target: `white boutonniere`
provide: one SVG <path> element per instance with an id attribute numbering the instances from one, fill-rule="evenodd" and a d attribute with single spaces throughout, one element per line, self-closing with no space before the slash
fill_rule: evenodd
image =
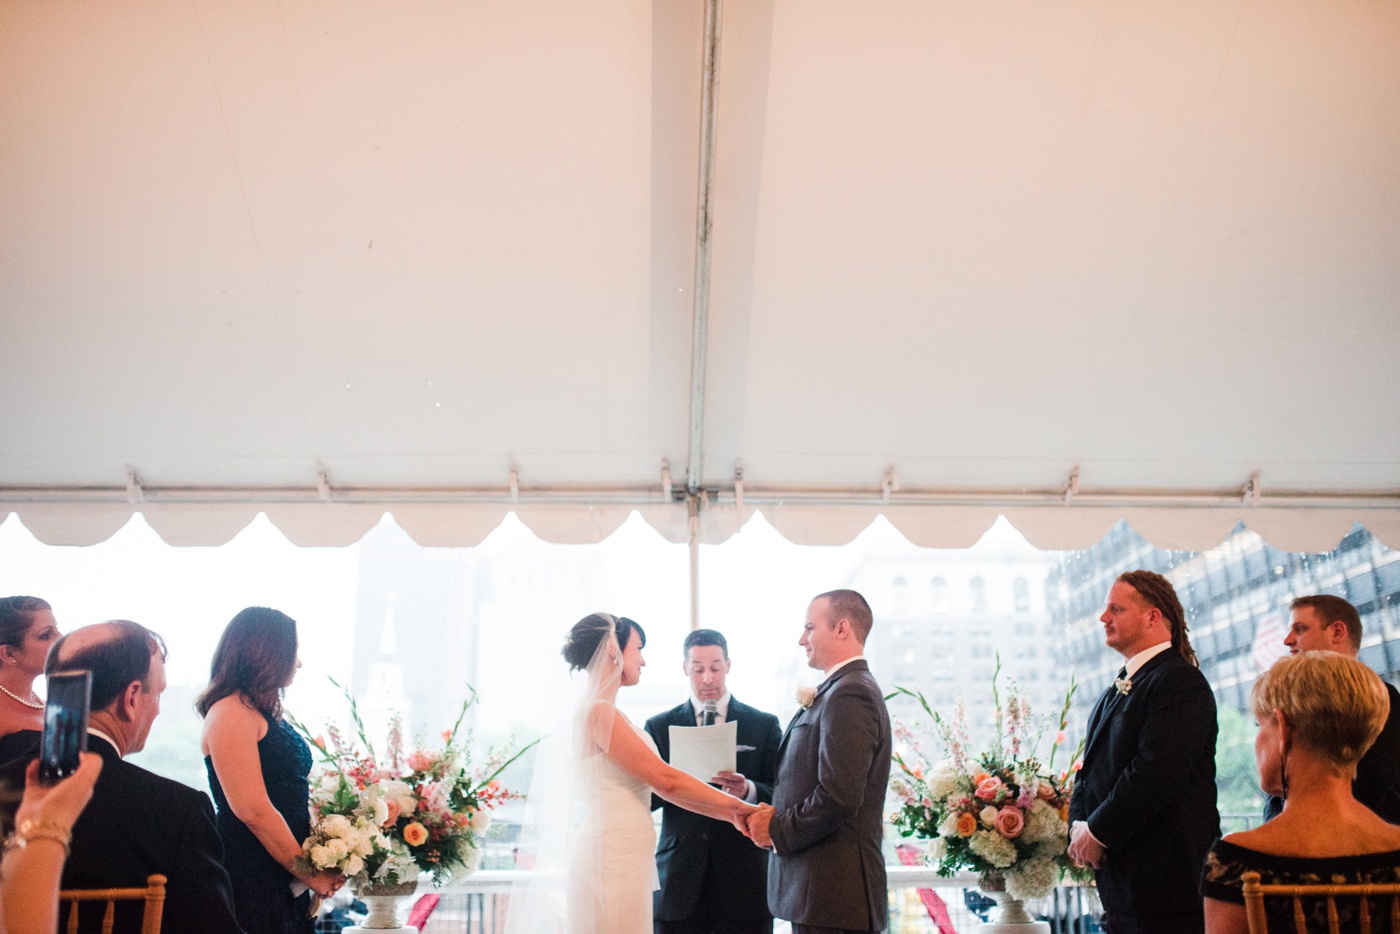
<path id="1" fill-rule="evenodd" d="M 1133 686 L 1131 678 L 1125 677 L 1114 679 L 1113 685 L 1119 694 L 1125 696 L 1129 694 Z"/>
<path id="2" fill-rule="evenodd" d="M 796 692 L 796 699 L 804 710 L 810 708 L 814 702 L 816 697 L 817 691 L 814 687 L 803 686 L 798 688 Z"/>

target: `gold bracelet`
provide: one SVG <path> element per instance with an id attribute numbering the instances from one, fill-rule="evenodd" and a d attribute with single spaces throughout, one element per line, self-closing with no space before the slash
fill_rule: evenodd
<path id="1" fill-rule="evenodd" d="M 57 843 L 63 847 L 65 860 L 70 852 L 71 830 L 56 823 L 38 822 L 25 819 L 5 841 L 3 849 L 7 852 L 13 849 L 23 849 L 33 841 L 45 840 Z"/>

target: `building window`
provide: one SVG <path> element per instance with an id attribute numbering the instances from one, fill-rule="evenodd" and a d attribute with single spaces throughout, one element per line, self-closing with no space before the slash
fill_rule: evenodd
<path id="1" fill-rule="evenodd" d="M 931 607 L 935 613 L 944 613 L 948 611 L 947 600 L 947 588 L 945 579 L 940 575 L 931 579 L 930 586 Z"/>
<path id="2" fill-rule="evenodd" d="M 972 578 L 969 585 L 972 612 L 982 614 L 987 612 L 987 598 L 985 581 L 978 575 Z"/>
<path id="3" fill-rule="evenodd" d="M 894 613 L 898 616 L 908 615 L 908 589 L 906 579 L 902 576 L 896 576 L 892 582 L 892 600 Z"/>
<path id="4" fill-rule="evenodd" d="M 1023 577 L 1017 577 L 1014 581 L 1013 586 L 1014 608 L 1017 613 L 1026 613 L 1030 611 L 1029 589 L 1027 580 Z"/>

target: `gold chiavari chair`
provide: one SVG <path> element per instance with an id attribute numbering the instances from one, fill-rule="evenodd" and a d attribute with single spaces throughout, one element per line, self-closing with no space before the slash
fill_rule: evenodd
<path id="1" fill-rule="evenodd" d="M 1303 904 L 1304 897 L 1326 898 L 1327 934 L 1341 934 L 1337 898 L 1356 899 L 1358 903 L 1359 934 L 1372 934 L 1374 929 L 1371 905 L 1372 898 L 1389 896 L 1390 931 L 1400 933 L 1400 884 L 1314 884 L 1308 885 L 1262 884 L 1260 873 L 1247 871 L 1242 877 L 1249 934 L 1323 934 L 1307 927 Z M 1269 931 L 1265 910 L 1265 897 L 1286 897 L 1292 899 L 1294 931 Z"/>
<path id="2" fill-rule="evenodd" d="M 80 889 L 64 890 L 60 892 L 60 905 L 68 903 L 66 934 L 78 934 L 80 906 L 86 902 L 106 901 L 106 906 L 101 929 L 102 934 L 112 934 L 115 914 L 115 902 L 120 901 L 144 901 L 144 907 L 141 934 L 160 934 L 162 911 L 166 893 L 165 888 L 167 880 L 164 875 L 154 874 L 148 877 L 146 888 Z"/>

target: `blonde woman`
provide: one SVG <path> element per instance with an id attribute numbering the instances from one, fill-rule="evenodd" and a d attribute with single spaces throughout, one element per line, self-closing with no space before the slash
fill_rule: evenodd
<path id="1" fill-rule="evenodd" d="M 1227 835 L 1208 852 L 1202 879 L 1207 934 L 1247 934 L 1241 878 L 1244 872 L 1257 871 L 1265 883 L 1400 883 L 1400 826 L 1390 825 L 1352 797 L 1352 784 L 1357 762 L 1376 739 L 1388 715 L 1389 701 L 1383 681 L 1359 660 L 1329 652 L 1313 651 L 1280 660 L 1255 683 L 1251 703 L 1260 728 L 1254 748 L 1263 791 L 1285 798 L 1281 815 L 1253 830 Z M 1293 930 L 1291 899 L 1266 904 L 1271 930 Z M 1356 903 L 1339 902 L 1344 931 L 1359 931 Z M 1322 931 L 1326 926 L 1325 902 L 1304 900 L 1305 909 Z M 1373 918 L 1388 917 L 1388 908 L 1372 905 Z"/>

